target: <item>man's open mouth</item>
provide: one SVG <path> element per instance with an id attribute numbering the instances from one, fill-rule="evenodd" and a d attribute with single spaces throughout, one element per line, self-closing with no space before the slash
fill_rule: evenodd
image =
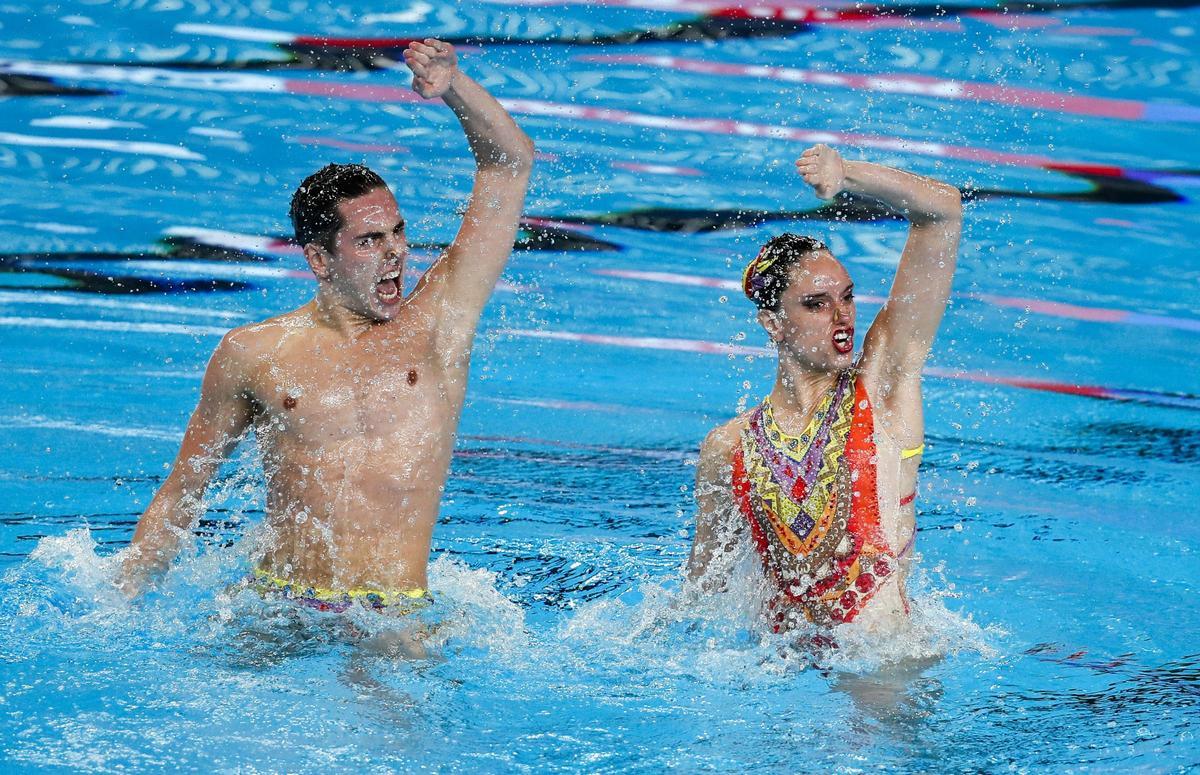
<path id="1" fill-rule="evenodd" d="M 392 303 L 398 300 L 401 295 L 400 270 L 396 269 L 382 276 L 378 282 L 376 287 L 379 298 L 385 303 Z"/>

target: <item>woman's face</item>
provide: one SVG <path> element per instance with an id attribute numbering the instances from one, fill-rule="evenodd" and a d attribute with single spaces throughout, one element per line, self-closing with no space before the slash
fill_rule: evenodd
<path id="1" fill-rule="evenodd" d="M 851 367 L 853 360 L 856 310 L 851 279 L 843 266 L 830 252 L 823 250 L 805 255 L 790 271 L 789 283 L 782 295 L 779 311 L 762 310 L 758 314 L 759 320 L 778 347 L 781 358 L 789 358 L 806 371 L 835 372 Z"/>

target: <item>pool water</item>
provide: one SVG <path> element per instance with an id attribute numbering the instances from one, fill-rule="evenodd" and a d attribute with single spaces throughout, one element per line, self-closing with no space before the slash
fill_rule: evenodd
<path id="1" fill-rule="evenodd" d="M 1200 495 L 1200 264 L 1199 13 L 1189 1 L 953 9 L 831 6 L 802 18 L 801 3 L 771 2 L 748 14 L 735 3 L 659 0 L 324 4 L 93 1 L 33 8 L 0 4 L 0 548 L 0 704 L 3 769 L 279 771 L 1186 771 L 1199 766 L 1200 632 L 1197 500 Z M 405 38 L 433 35 L 459 43 L 461 66 L 503 100 L 540 149 L 519 246 L 482 322 L 459 442 L 435 539 L 430 584 L 439 602 L 415 619 L 435 631 L 426 658 L 401 658 L 377 645 L 409 625 L 362 611 L 336 617 L 263 600 L 242 588 L 264 495 L 252 443 L 224 468 L 190 549 L 155 592 L 131 607 L 110 586 L 115 560 L 174 457 L 207 357 L 225 329 L 301 305 L 315 288 L 287 235 L 286 202 L 298 180 L 327 161 L 366 161 L 393 185 L 423 266 L 454 233 L 473 167 L 448 109 L 412 98 L 394 63 Z M 791 160 L 814 141 L 951 182 L 967 191 L 966 230 L 954 296 L 926 378 L 928 446 L 920 480 L 913 628 L 882 644 L 848 629 L 843 648 L 814 662 L 759 625 L 738 594 L 697 600 L 680 583 L 691 539 L 694 466 L 702 435 L 768 391 L 775 363 L 737 285 L 743 263 L 769 235 L 796 229 L 825 239 L 856 278 L 862 315 L 878 310 L 905 236 L 902 223 L 821 205 L 792 173 Z"/>

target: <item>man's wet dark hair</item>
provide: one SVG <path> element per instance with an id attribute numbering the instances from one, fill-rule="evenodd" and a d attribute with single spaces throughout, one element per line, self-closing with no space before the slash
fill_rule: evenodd
<path id="1" fill-rule="evenodd" d="M 743 289 L 746 296 L 761 310 L 779 311 L 782 295 L 790 280 L 790 270 L 806 256 L 821 251 L 828 251 L 827 245 L 814 238 L 792 233 L 785 233 L 769 240 L 746 268 L 743 278 Z"/>
<path id="2" fill-rule="evenodd" d="M 293 195 L 290 206 L 290 214 L 297 243 L 302 246 L 315 242 L 332 251 L 334 237 L 343 224 L 337 206 L 343 201 L 361 196 L 379 188 L 386 188 L 386 184 L 379 175 L 364 165 L 331 163 L 304 179 Z"/>

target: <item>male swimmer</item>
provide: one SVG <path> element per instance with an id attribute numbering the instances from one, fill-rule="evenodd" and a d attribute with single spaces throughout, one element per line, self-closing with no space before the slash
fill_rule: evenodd
<path id="1" fill-rule="evenodd" d="M 393 195 L 379 175 L 361 165 L 329 165 L 304 180 L 293 196 L 290 210 L 297 240 L 318 283 L 314 299 L 297 310 L 228 332 L 215 350 L 172 471 L 141 518 L 122 566 L 120 585 L 132 597 L 170 564 L 201 511 L 204 493 L 217 468 L 249 428 L 254 429 L 263 458 L 267 482 L 266 548 L 253 575 L 259 588 L 321 608 L 339 610 L 357 604 L 400 611 L 426 599 L 429 548 L 464 399 L 472 344 L 480 315 L 510 255 L 531 171 L 534 145 L 497 101 L 458 68 L 454 47 L 438 40 L 411 43 L 403 55 L 413 74 L 413 88 L 423 99 L 441 98 L 459 118 L 477 165 L 473 189 L 458 236 L 405 298 L 402 285 L 408 250 L 406 225 Z"/>
<path id="2" fill-rule="evenodd" d="M 743 289 L 778 352 L 777 376 L 770 394 L 752 410 L 712 430 L 702 444 L 697 476 L 697 527 L 688 567 L 688 576 L 709 591 L 726 587 L 737 545 L 748 539 L 759 555 L 770 594 L 766 612 L 777 632 L 808 622 L 827 627 L 856 620 L 872 630 L 894 627 L 908 615 L 904 584 L 916 531 L 914 502 L 918 466 L 924 449 L 921 374 L 948 301 L 961 231 L 961 192 L 945 183 L 871 163 L 846 161 L 832 148 L 820 144 L 805 151 L 796 163 L 798 172 L 823 200 L 844 192 L 878 199 L 908 219 L 908 236 L 887 301 L 867 331 L 859 358 L 854 353 L 856 314 L 853 284 L 846 269 L 820 241 L 788 233 L 769 240 L 744 272 Z"/>

